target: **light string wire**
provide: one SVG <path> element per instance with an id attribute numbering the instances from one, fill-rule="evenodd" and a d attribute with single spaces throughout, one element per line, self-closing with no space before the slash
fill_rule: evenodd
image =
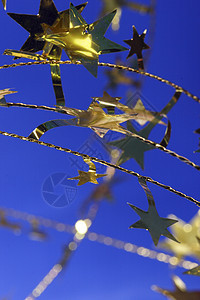
<path id="1" fill-rule="evenodd" d="M 200 207 L 200 202 L 192 197 L 185 194 L 181 192 L 176 190 L 170 186 L 161 183 L 147 176 L 143 176 L 138 173 L 131 170 L 126 169 L 118 165 L 113 164 L 103 160 L 81 153 L 80 152 L 71 150 L 72 149 L 65 148 L 49 143 L 22 136 L 13 133 L 3 132 L 5 131 L 0 131 L 1 136 L 2 135 L 7 136 L 34 143 L 51 148 L 78 156 L 88 159 L 92 160 L 94 162 L 102 164 L 109 167 L 112 167 L 128 174 L 129 174 L 138 178 L 143 178 L 144 180 L 163 188 L 184 198 L 192 202 L 198 206 Z"/>
<path id="2" fill-rule="evenodd" d="M 111 237 L 96 233 L 89 230 L 85 236 L 88 240 L 109 246 L 129 253 L 133 253 L 143 257 L 145 257 L 169 264 L 172 266 L 177 266 L 181 267 L 185 269 L 190 269 L 197 266 L 198 264 L 190 261 L 182 259 L 180 260 L 175 256 L 170 255 L 133 244 L 134 243 L 126 242 L 121 240 L 115 239 Z M 1 210 L 5 212 L 6 215 L 15 219 L 19 219 L 30 223 L 33 219 L 38 221 L 39 225 L 47 228 L 51 228 L 59 232 L 66 232 L 72 234 L 76 233 L 74 226 L 64 223 L 60 222 L 50 219 L 20 211 L 10 208 L 0 207 Z"/>
<path id="3" fill-rule="evenodd" d="M 180 155 L 173 151 L 169 149 L 168 149 L 161 145 L 157 143 L 150 140 L 146 139 L 143 137 L 131 132 L 127 130 L 124 130 L 124 132 L 127 135 L 137 139 L 147 144 L 151 145 L 157 149 L 158 149 L 170 155 L 171 156 L 176 158 L 199 171 L 200 170 L 200 166 L 191 161 L 187 158 L 181 155 Z M 20 107 L 34 109 L 40 109 L 50 111 L 52 111 L 64 114 L 70 115 L 70 111 L 69 113 L 63 109 L 62 111 L 62 108 L 57 109 L 57 108 L 50 107 L 42 105 L 38 105 L 19 103 L 15 103 L 9 102 L 5 104 L 2 104 L 3 107 Z"/>
<path id="4" fill-rule="evenodd" d="M 200 98 L 185 89 L 178 85 L 168 80 L 156 75 L 143 71 L 135 69 L 130 67 L 119 65 L 109 63 L 99 62 L 98 65 L 104 67 L 115 68 L 127 71 L 132 72 L 146 76 L 166 84 L 174 88 L 179 90 L 183 93 L 197 102 L 200 103 Z M 39 61 L 19 63 L 10 64 L 6 64 L 2 66 L 0 66 L 0 69 L 5 69 L 23 66 L 42 65 L 53 64 L 51 63 L 60 64 L 70 64 L 81 65 L 81 61 L 72 62 L 68 60 L 66 61 L 46 60 L 39 60 Z"/>
<path id="5" fill-rule="evenodd" d="M 64 254 L 59 262 L 54 265 L 53 266 L 50 270 L 33 290 L 29 296 L 24 299 L 27 300 L 33 300 L 36 298 L 40 297 L 41 295 L 56 278 L 66 265 L 70 259 L 72 255 L 84 239 L 88 230 L 88 229 L 92 224 L 96 217 L 100 205 L 100 201 L 99 203 L 95 202 L 94 201 L 88 212 L 86 216 L 85 220 L 78 220 L 74 226 L 73 227 L 73 233 L 74 235 L 72 241 L 67 245 L 67 249 L 65 249 Z M 76 224 L 80 221 L 85 224 L 86 228 L 85 227 L 85 232 L 81 234 L 76 228 Z"/>

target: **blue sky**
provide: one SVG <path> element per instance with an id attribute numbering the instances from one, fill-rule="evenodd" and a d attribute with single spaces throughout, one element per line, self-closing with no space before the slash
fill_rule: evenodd
<path id="1" fill-rule="evenodd" d="M 92 299 L 139 300 L 148 299 L 156 300 L 163 299 L 163 296 L 152 291 L 150 287 L 154 284 L 172 290 L 170 275 L 175 274 L 180 275 L 189 289 L 197 289 L 199 285 L 199 277 L 182 276 L 183 268 L 173 269 L 163 263 L 90 241 L 85 239 L 74 254 L 66 268 L 40 297 L 41 300 L 58 299 L 88 300 Z M 70 177 L 77 176 L 77 169 L 71 164 L 70 155 L 55 150 L 6 137 L 1 136 L 0 206 L 14 209 L 72 225 L 79 219 L 79 208 L 95 187 L 89 183 L 78 188 L 73 202 L 66 207 L 56 208 L 46 204 L 42 193 L 45 180 L 54 174 L 62 173 Z M 156 12 L 156 29 L 147 71 L 174 82 L 199 96 L 199 19 L 200 5 L 198 0 L 190 1 L 158 1 Z M 30 225 L 26 222 L 18 222 L 23 225 L 22 235 L 15 236 L 10 230 L 1 228 L 0 233 L 1 238 L 0 257 L 0 297 L 7 296 L 14 300 L 23 299 L 28 296 L 38 283 L 61 257 L 64 246 L 71 235 L 43 228 L 48 235 L 47 242 L 37 242 L 29 239 Z M 96 218 L 90 229 L 95 232 L 151 249 L 156 250 L 148 232 L 140 229 L 128 230 L 128 227 L 139 219 L 136 213 L 127 206 L 127 201 L 145 210 L 147 209 L 146 197 L 136 178 L 116 171 L 123 180 L 113 187 L 114 203 L 103 201 Z M 7 102 L 20 102 L 51 106 L 55 105 L 55 98 L 51 82 L 50 66 L 31 66 L 12 69 L 0 70 L 0 89 L 11 88 L 19 93 L 6 96 Z M 173 187 L 199 200 L 198 171 L 159 150 L 153 150 L 145 153 L 145 167 L 144 172 L 134 160 L 127 161 L 123 166 Z M 199 153 L 194 153 L 198 145 L 198 135 L 193 133 L 199 126 L 200 115 L 199 104 L 183 94 L 179 101 L 168 115 L 172 125 L 172 133 L 169 148 L 197 163 L 200 164 Z M 89 106 L 93 97 L 102 96 L 107 81 L 104 68 L 99 67 L 97 80 L 83 66 L 63 65 L 61 69 L 63 85 L 67 106 L 85 109 Z M 11 132 L 26 136 L 38 125 L 50 119 L 64 118 L 55 113 L 18 108 L 0 108 L 0 130 Z M 41 140 L 78 151 L 88 140 L 102 158 L 108 160 L 108 155 L 95 140 L 92 144 L 91 130 L 84 128 L 67 127 L 51 130 Z M 171 193 L 149 183 L 148 185 L 154 197 L 157 209 L 162 218 L 171 213 L 188 222 L 198 210 L 196 206 L 185 199 Z M 123 40 L 132 38 L 132 25 L 135 25 L 140 34 L 145 28 L 149 29 L 150 17 L 136 13 L 124 8 L 119 31 L 115 32 L 109 29 L 105 36 L 126 47 Z M 6 49 L 19 49 L 29 34 L 5 13 L 1 7 L 1 35 L 0 54 Z M 174 93 L 174 89 L 147 77 L 140 95 L 159 111 L 166 105 Z M 39 1 L 8 0 L 7 12 L 38 14 Z M 89 2 L 83 14 L 84 18 L 90 23 L 97 20 L 101 6 L 101 0 L 94 0 Z M 115 91 L 107 91 L 113 96 L 122 97 L 122 103 L 126 101 L 128 92 L 135 93 L 134 87 L 121 86 Z M 160 125 L 149 138 L 159 142 L 162 138 L 164 130 Z M 58 11 L 69 8 L 69 1 L 54 1 Z M 100 55 L 101 62 L 115 62 L 115 54 Z M 13 63 L 12 57 L 0 55 L 0 65 Z M 128 52 L 123 52 L 121 58 L 124 62 Z M 146 41 L 148 45 L 149 36 L 147 31 Z M 100 172 L 104 172 L 105 168 L 99 168 Z M 73 4 L 81 4 L 75 0 Z M 67 59 L 65 54 L 62 59 Z"/>

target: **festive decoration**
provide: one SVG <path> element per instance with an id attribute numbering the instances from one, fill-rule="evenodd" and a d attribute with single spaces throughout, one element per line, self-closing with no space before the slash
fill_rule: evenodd
<path id="1" fill-rule="evenodd" d="M 169 216 L 178 219 L 178 223 L 174 224 L 172 227 L 172 231 L 180 242 L 180 244 L 178 244 L 168 240 L 164 241 L 161 243 L 159 243 L 159 247 L 162 248 L 166 249 L 172 252 L 178 259 L 179 260 L 184 257 L 187 256 L 193 256 L 199 259 L 200 259 L 200 245 L 198 239 L 199 237 L 200 239 L 200 209 L 197 214 L 193 217 L 189 223 L 186 223 L 182 220 L 173 215 Z"/>
<path id="2" fill-rule="evenodd" d="M 118 161 L 119 166 L 131 158 L 134 158 L 139 165 L 140 165 L 143 170 L 144 168 L 144 152 L 155 148 L 151 145 L 142 142 L 142 141 L 138 140 L 133 137 L 127 137 L 111 142 L 110 141 L 109 145 L 115 146 L 123 151 Z M 176 103 L 178 100 L 181 94 L 178 90 L 169 102 L 161 111 L 151 122 L 138 132 L 137 132 L 133 126 L 129 121 L 127 124 L 127 128 L 130 132 L 138 134 L 141 136 L 145 137 L 147 139 L 154 127 L 159 123 L 163 116 L 167 114 Z M 162 140 L 161 144 L 167 146 L 169 141 L 170 136 L 170 132 L 171 131 L 167 130 L 163 140 Z M 141 114 L 142 116 L 144 112 L 144 115 L 149 117 L 149 120 L 152 116 L 151 113 L 145 110 L 141 109 Z M 139 111 L 139 109 L 134 110 L 133 108 L 133 111 Z M 168 123 L 168 126 L 170 126 L 170 123 Z"/>
<path id="3" fill-rule="evenodd" d="M 93 75 L 97 78 L 98 59 L 100 54 L 102 54 L 127 50 L 127 48 L 121 46 L 105 38 L 104 35 L 116 13 L 116 10 L 101 19 L 89 25 L 82 17 L 75 7 L 70 3 L 70 24 L 69 31 L 55 34 L 44 34 L 41 39 L 51 43 L 65 50 L 67 54 L 72 61 L 76 61 L 79 60 L 87 69 Z"/>
<path id="4" fill-rule="evenodd" d="M 79 172 L 78 170 L 79 176 L 71 178 L 69 178 L 67 179 L 74 180 L 79 180 L 78 185 L 79 186 L 84 184 L 88 182 L 95 183 L 93 184 L 98 184 L 98 183 L 97 179 L 108 175 L 106 174 L 97 174 L 96 171 L 96 166 L 88 159 L 84 159 L 84 162 L 88 164 L 89 166 L 89 171 L 87 172 L 79 170 Z"/>
<path id="5" fill-rule="evenodd" d="M 40 0 L 40 8 L 38 16 L 11 14 L 11 17 L 31 33 L 20 51 L 14 50 L 6 50 L 5 54 L 36 60 L 31 62 L 0 66 L 0 70 L 12 67 L 38 65 L 42 73 L 43 65 L 49 64 L 51 68 L 51 73 L 57 106 L 53 107 L 33 104 L 17 103 L 6 102 L 4 95 L 14 93 L 8 89 L 0 90 L 0 103 L 2 120 L 7 119 L 7 114 L 11 113 L 11 120 L 7 123 L 10 125 L 16 109 L 7 110 L 3 107 L 23 107 L 48 111 L 47 114 L 59 113 L 70 115 L 74 118 L 47 121 L 36 128 L 28 138 L 24 136 L 0 130 L 0 135 L 8 136 L 29 142 L 30 147 L 41 148 L 37 145 L 44 146 L 67 153 L 76 158 L 81 156 L 90 169 L 86 172 L 79 170 L 79 176 L 68 179 L 79 180 L 78 185 L 90 182 L 97 184 L 99 176 L 105 178 L 89 196 L 84 199 L 80 199 L 78 213 L 82 213 L 81 218 L 77 220 L 71 225 L 13 210 L 11 215 L 7 214 L 5 209 L 0 209 L 0 226 L 10 228 L 14 233 L 19 225 L 19 233 L 24 233 L 31 239 L 43 241 L 47 238 L 47 229 L 43 230 L 42 225 L 46 228 L 54 228 L 58 232 L 63 232 L 63 237 L 68 233 L 73 234 L 73 239 L 68 239 L 61 254 L 61 258 L 52 264 L 50 270 L 39 283 L 25 299 L 32 300 L 39 297 L 66 267 L 82 240 L 86 238 L 90 241 L 96 242 L 119 249 L 128 253 L 132 253 L 174 266 L 180 266 L 186 269 L 191 269 L 188 274 L 199 274 L 199 265 L 161 252 L 155 251 L 104 235 L 89 231 L 90 227 L 96 216 L 103 197 L 110 201 L 113 197 L 111 187 L 120 180 L 114 178 L 115 169 L 137 177 L 147 196 L 149 206 L 147 212 L 129 203 L 130 207 L 137 212 L 140 217 L 139 221 L 130 226 L 130 228 L 142 228 L 149 231 L 156 246 L 162 234 L 176 242 L 178 238 L 176 234 L 171 234 L 167 228 L 178 221 L 171 219 L 161 218 L 158 214 L 153 197 L 146 183 L 148 181 L 176 194 L 194 203 L 200 207 L 199 201 L 149 177 L 141 175 L 135 171 L 121 167 L 119 162 L 123 154 L 132 150 L 140 152 L 138 162 L 144 168 L 144 151 L 157 148 L 165 152 L 200 171 L 200 166 L 175 152 L 166 148 L 169 142 L 171 133 L 171 122 L 163 120 L 183 92 L 200 104 L 200 99 L 186 90 L 171 82 L 158 76 L 143 71 L 143 50 L 148 48 L 144 41 L 146 30 L 140 36 L 134 27 L 133 39 L 125 41 L 131 46 L 128 57 L 136 54 L 138 58 L 139 70 L 137 65 L 130 67 L 130 60 L 127 61 L 126 66 L 122 66 L 109 63 L 99 63 L 99 54 L 121 51 L 126 49 L 103 37 L 112 21 L 118 27 L 121 13 L 121 7 L 129 7 L 154 14 L 155 0 L 150 0 L 149 6 L 140 4 L 126 0 L 104 0 L 104 4 L 111 7 L 113 4 L 119 8 L 117 12 L 113 11 L 101 19 L 91 24 L 86 23 L 80 14 L 87 3 L 74 7 L 72 3 L 69 10 L 58 12 L 52 0 Z M 105 90 L 102 97 L 95 97 L 93 102 L 87 110 L 65 107 L 65 99 L 62 87 L 60 69 L 60 64 L 69 64 L 84 65 L 93 75 L 97 76 L 97 66 L 109 67 L 111 71 L 118 71 L 111 80 L 111 87 L 122 83 L 142 89 L 141 75 L 155 79 L 176 89 L 175 95 L 160 113 L 147 110 L 140 99 L 133 108 L 120 103 L 120 97 L 111 97 Z M 91 140 L 93 144 L 106 149 L 110 154 L 111 148 L 103 142 L 116 141 L 113 137 L 116 133 L 110 132 L 103 138 L 109 130 L 124 134 L 129 138 L 141 143 L 141 147 L 124 139 L 130 146 L 126 149 L 118 147 L 122 152 L 116 149 L 112 151 L 118 153 L 114 159 L 107 159 L 101 150 L 92 154 L 88 152 L 80 145 L 77 152 L 67 148 L 68 136 L 63 135 L 64 147 L 46 142 L 39 141 L 40 137 L 47 131 L 60 126 L 78 126 L 90 128 L 99 135 L 101 139 L 93 133 Z M 157 123 L 166 126 L 166 131 L 160 144 L 147 139 L 150 133 Z M 186 289 L 177 283 L 176 295 L 183 299 L 199 298 L 199 293 L 192 292 L 186 293 Z M 85 91 L 90 89 L 90 82 L 81 77 L 77 74 L 80 100 L 84 100 Z M 94 162 L 109 167 L 105 174 L 97 174 Z M 144 132 L 140 131 L 139 135 L 129 120 L 133 120 L 142 126 L 145 125 Z M 29 201 L 23 202 L 23 194 L 19 194 L 14 205 L 29 205 Z M 3 163 L 9 164 L 13 157 L 8 151 L 4 157 L 2 153 Z M 68 55 L 71 61 L 60 61 L 63 48 Z M 71 95 L 75 96 L 73 89 L 74 82 L 72 82 L 69 73 L 68 81 L 71 91 Z M 31 224 L 31 229 L 22 231 L 24 220 Z M 19 218 L 23 224 L 10 223 L 10 217 Z M 138 75 L 135 80 L 128 76 L 124 71 L 133 72 Z M 16 81 L 25 88 L 26 79 Z M 36 158 L 35 153 L 30 152 L 29 161 Z M 160 94 L 155 90 L 155 96 L 161 99 L 164 92 Z M 2 188 L 6 182 L 4 173 L 2 173 Z M 47 91 L 44 97 L 46 101 L 51 101 Z M 195 238 L 200 247 L 200 237 L 198 233 Z M 35 103 L 29 90 L 30 103 Z M 24 130 L 29 127 L 25 117 Z M 31 204 L 41 199 L 34 195 L 34 200 Z M 120 124 L 127 121 L 127 128 L 121 126 Z M 148 31 L 151 32 L 151 18 L 150 18 Z M 30 121 L 38 122 L 33 115 Z M 48 164 L 54 162 L 54 158 L 50 158 Z M 28 177 L 22 184 L 27 186 Z M 132 188 L 133 196 L 138 192 Z M 42 50 L 42 55 L 34 53 Z M 98 89 L 101 89 L 101 80 L 98 85 Z M 42 268 L 39 260 L 39 273 Z M 74 137 L 80 142 L 78 134 Z M 34 181 L 34 190 L 36 185 L 38 181 Z M 156 288 L 164 294 L 164 290 Z M 8 76 L 9 80 L 16 77 Z M 44 269 L 39 276 L 44 275 Z M 33 210 L 40 209 L 40 205 Z M 48 207 L 45 211 L 48 216 Z M 49 213 L 54 212 L 49 208 Z M 7 201 L 6 197 L 1 201 Z M 179 282 L 175 278 L 173 282 Z M 40 103 L 41 99 L 36 98 Z M 60 153 L 55 151 L 55 155 Z M 177 179 L 179 174 L 175 174 Z M 70 218 L 74 217 L 70 213 Z M 187 226 L 187 231 L 191 227 Z M 41 245 L 45 247 L 45 242 Z M 34 278 L 31 282 L 36 282 Z M 14 193 L 18 190 L 14 189 Z"/>
<path id="6" fill-rule="evenodd" d="M 146 35 L 147 30 L 143 30 L 145 31 L 140 35 L 138 33 L 134 25 L 133 27 L 133 38 L 129 40 L 124 40 L 124 42 L 128 44 L 131 48 L 127 57 L 128 58 L 135 54 L 137 55 L 138 65 L 139 70 L 143 70 L 144 68 L 142 52 L 143 50 L 151 48 L 146 44 L 144 43 L 144 39 Z"/>
<path id="7" fill-rule="evenodd" d="M 187 271 L 182 274 L 194 275 L 199 276 L 200 276 L 200 265 Z"/>
<path id="8" fill-rule="evenodd" d="M 99 97 L 93 98 L 94 100 L 99 102 L 102 108 L 106 108 L 108 112 L 108 113 L 113 114 L 115 113 L 115 108 L 117 108 L 125 113 L 130 114 L 135 114 L 134 120 L 138 123 L 143 126 L 144 125 L 149 121 L 150 121 L 154 120 L 155 116 L 159 116 L 159 113 L 152 112 L 148 110 L 146 110 L 141 100 L 139 98 L 136 104 L 133 108 L 129 108 L 128 106 L 124 105 L 119 102 L 121 98 L 117 97 L 112 97 L 105 91 L 104 90 L 103 97 Z M 166 125 L 164 122 L 160 121 L 157 123 L 161 124 Z M 164 116 L 163 114 L 162 117 Z"/>
<path id="9" fill-rule="evenodd" d="M 153 290 L 162 294 L 168 298 L 168 299 L 177 300 L 199 300 L 200 298 L 200 291 L 187 291 L 184 282 L 177 276 L 173 276 L 173 278 L 172 279 L 174 284 L 175 290 L 173 291 L 168 290 L 160 288 L 156 286 L 152 286 L 152 288 Z"/>
<path id="10" fill-rule="evenodd" d="M 24 53 L 24 51 L 34 53 L 43 50 L 43 56 L 49 58 L 49 59 L 60 60 L 62 51 L 62 49 L 52 44 L 39 39 L 37 38 L 49 33 L 56 34 L 63 32 L 69 32 L 69 9 L 61 12 L 58 12 L 53 1 L 53 0 L 40 0 L 40 6 L 38 15 L 30 15 L 11 13 L 7 14 L 12 18 L 31 34 L 21 48 L 22 54 L 19 51 L 18 56 L 30 58 L 29 53 Z M 51 73 L 52 79 L 56 100 L 57 105 L 65 105 L 65 100 L 61 81 L 60 68 L 59 64 L 51 63 Z M 84 9 L 87 3 L 86 3 L 76 6 L 77 9 L 80 13 Z M 17 54 L 13 52 L 9 55 L 13 55 Z M 7 50 L 4 54 L 8 54 Z M 34 56 L 31 57 L 34 59 Z"/>
<path id="11" fill-rule="evenodd" d="M 167 228 L 177 222 L 177 220 L 162 218 L 159 216 L 155 206 L 155 202 L 151 193 L 148 187 L 147 186 L 146 181 L 142 178 L 140 178 L 139 181 L 140 184 L 144 190 L 146 194 L 148 200 L 149 208 L 148 206 L 148 211 L 144 211 L 129 203 L 128 204 L 140 217 L 141 219 L 135 223 L 130 226 L 129 228 L 140 228 L 148 230 L 150 234 L 155 245 L 156 246 L 157 246 L 159 239 L 161 235 L 165 236 L 174 241 L 178 242 L 174 236 L 169 232 Z"/>
<path id="12" fill-rule="evenodd" d="M 44 123 L 38 126 L 29 136 L 31 138 L 39 139 L 45 132 L 56 127 L 65 126 L 78 126 L 91 128 L 93 130 L 102 138 L 109 130 L 120 132 L 126 134 L 128 131 L 119 124 L 121 123 L 134 118 L 136 114 L 135 113 L 129 114 L 122 114 L 114 115 L 106 114 L 100 106 L 99 104 L 93 101 L 87 110 L 82 110 L 71 108 L 63 107 L 62 109 L 66 111 L 67 114 L 71 115 L 76 116 L 76 118 L 67 120 L 52 120 Z"/>

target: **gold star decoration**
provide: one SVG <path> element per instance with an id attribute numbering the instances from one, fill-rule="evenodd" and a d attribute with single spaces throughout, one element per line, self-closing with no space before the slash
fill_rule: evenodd
<path id="1" fill-rule="evenodd" d="M 64 11 L 58 12 L 53 1 L 54 0 L 41 0 L 38 15 L 30 15 L 24 14 L 8 13 L 8 15 L 29 32 L 29 36 L 19 51 L 5 50 L 4 54 L 11 55 L 15 55 L 17 57 L 24 57 L 37 60 L 43 58 L 47 58 L 57 60 L 59 61 L 61 59 L 62 49 L 57 46 L 39 39 L 37 38 L 49 33 L 54 34 L 59 34 L 60 32 L 69 31 L 69 9 Z M 63 92 L 61 80 L 60 68 L 60 64 L 50 64 L 51 69 L 51 73 L 52 79 L 56 100 L 57 105 L 65 105 L 65 98 Z M 77 10 L 81 13 L 85 7 L 87 3 L 86 3 L 76 6 Z M 43 50 L 43 55 L 41 58 L 36 55 L 29 55 L 38 51 Z"/>
<path id="2" fill-rule="evenodd" d="M 70 22 L 69 30 L 63 31 L 55 34 L 50 33 L 46 33 L 42 35 L 38 35 L 38 40 L 42 40 L 55 45 L 64 50 L 72 61 L 81 61 L 81 62 L 91 74 L 97 77 L 98 61 L 100 54 L 123 51 L 128 49 L 111 41 L 105 38 L 104 36 L 110 24 L 116 13 L 116 10 L 110 13 L 99 20 L 91 24 L 87 24 L 87 23 L 83 18 L 76 8 L 71 3 L 69 12 Z"/>
<path id="3" fill-rule="evenodd" d="M 177 276 L 173 276 L 173 278 L 172 279 L 175 287 L 174 291 L 166 290 L 168 289 L 163 289 L 157 286 L 152 286 L 152 290 L 153 290 L 160 293 L 165 296 L 169 299 L 176 300 L 199 300 L 200 298 L 200 291 L 187 291 L 185 283 Z"/>
<path id="4" fill-rule="evenodd" d="M 139 70 L 144 70 L 144 66 L 143 61 L 142 51 L 150 48 L 147 44 L 146 45 L 144 41 L 146 34 L 147 30 L 143 30 L 145 31 L 140 35 L 138 33 L 134 25 L 133 27 L 133 38 L 129 40 L 124 40 L 124 42 L 128 44 L 131 48 L 127 57 L 128 58 L 135 54 L 137 55 L 138 62 L 138 66 Z"/>
<path id="5" fill-rule="evenodd" d="M 177 220 L 165 218 L 161 218 L 158 213 L 155 206 L 155 202 L 151 193 L 151 192 L 148 187 L 145 180 L 143 178 L 139 178 L 139 182 L 143 189 L 146 194 L 149 206 L 148 211 L 144 211 L 141 209 L 129 203 L 128 204 L 140 217 L 141 219 L 135 223 L 130 226 L 129 228 L 139 228 L 148 230 L 150 234 L 155 245 L 156 246 L 157 246 L 159 239 L 161 235 L 173 240 L 174 241 L 178 243 L 178 242 L 174 236 L 169 232 L 167 228 L 177 222 Z"/>
<path id="6" fill-rule="evenodd" d="M 129 132 L 119 124 L 131 119 L 134 119 L 136 114 L 117 114 L 113 115 L 107 114 L 104 111 L 96 101 L 93 101 L 87 110 L 81 110 L 73 108 L 63 107 L 61 108 L 68 114 L 76 117 L 77 118 L 66 120 L 61 119 L 48 121 L 38 126 L 29 136 L 31 138 L 38 139 L 46 132 L 51 129 L 58 127 L 65 126 L 70 126 L 68 125 L 75 126 L 86 127 L 90 128 L 101 137 L 102 137 L 110 130 L 116 131 L 122 133 L 126 134 Z"/>
<path id="7" fill-rule="evenodd" d="M 180 244 L 175 243 L 172 241 L 166 240 L 159 244 L 159 247 L 170 251 L 180 260 L 186 256 L 193 256 L 199 259 L 200 259 L 200 244 L 198 240 L 199 237 L 200 239 L 200 209 L 195 216 L 191 219 L 189 223 L 187 223 L 173 215 L 169 217 L 174 217 L 178 219 L 178 223 L 174 224 L 172 227 L 172 231 L 180 242 Z"/>
<path id="8" fill-rule="evenodd" d="M 134 158 L 139 165 L 144 169 L 144 153 L 155 148 L 154 146 L 144 143 L 134 137 L 126 136 L 126 137 L 116 140 L 109 142 L 108 144 L 122 150 L 122 152 L 118 160 L 117 164 L 121 165 L 122 164 L 132 158 Z M 168 103 L 153 119 L 153 120 L 138 132 L 131 123 L 132 122 L 127 122 L 127 129 L 131 132 L 139 135 L 147 139 L 154 128 L 160 121 L 164 115 L 168 113 L 177 102 L 182 92 L 176 91 L 172 98 Z M 147 117 L 150 121 L 151 117 L 151 112 L 140 109 L 136 106 L 137 107 L 132 109 L 128 108 L 131 112 L 139 112 L 134 119 L 139 120 L 139 122 L 143 121 Z M 167 131 L 166 129 L 165 135 L 160 144 L 166 147 L 169 143 L 171 130 L 171 125 L 169 121 L 168 122 Z M 142 107 L 140 104 L 138 106 Z"/>
<path id="9" fill-rule="evenodd" d="M 140 98 L 137 102 L 136 105 L 132 108 L 131 108 L 119 102 L 121 98 L 122 97 L 111 97 L 105 90 L 103 93 L 103 97 L 99 97 L 93 98 L 94 100 L 99 102 L 101 107 L 107 109 L 108 113 L 113 114 L 115 113 L 115 108 L 117 108 L 122 111 L 128 114 L 135 114 L 134 120 L 142 126 L 146 124 L 147 122 L 151 122 L 155 117 L 159 115 L 159 113 L 157 113 L 147 110 L 144 106 Z M 161 120 L 157 123 L 164 125 L 167 125 Z"/>
<path id="10" fill-rule="evenodd" d="M 98 183 L 97 179 L 103 177 L 107 176 L 107 174 L 97 174 L 96 171 L 96 166 L 92 163 L 90 159 L 88 159 L 84 158 L 84 162 L 88 164 L 89 165 L 89 169 L 88 172 L 83 171 L 79 170 L 78 169 L 79 176 L 71 178 L 67 178 L 70 180 L 79 180 L 78 184 L 77 185 L 79 186 L 84 184 L 88 182 L 95 183 L 93 184 L 98 184 Z"/>

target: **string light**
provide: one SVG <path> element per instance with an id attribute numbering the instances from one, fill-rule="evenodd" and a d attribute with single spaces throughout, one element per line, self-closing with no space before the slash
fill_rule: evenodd
<path id="1" fill-rule="evenodd" d="M 96 242 L 122 250 L 127 252 L 136 254 L 140 256 L 146 257 L 152 259 L 175 266 L 181 267 L 185 269 L 190 269 L 197 266 L 197 264 L 187 260 L 179 260 L 174 256 L 169 255 L 164 253 L 153 250 L 120 240 L 107 236 L 93 232 L 88 231 L 88 229 L 92 223 L 90 219 L 82 220 L 78 220 L 75 225 L 79 224 L 79 225 L 84 223 L 85 229 L 87 226 L 87 230 L 85 234 L 83 234 L 76 229 L 75 226 L 59 222 L 30 214 L 26 212 L 17 211 L 13 209 L 11 209 L 0 207 L 0 210 L 3 210 L 6 215 L 14 218 L 19 219 L 26 221 L 30 223 L 33 219 L 38 221 L 38 225 L 48 228 L 52 228 L 59 232 L 65 232 L 70 233 L 75 235 L 77 239 L 75 243 L 73 241 L 71 245 L 72 250 L 78 246 L 76 246 L 77 240 L 82 240 L 84 237 L 93 242 Z M 98 206 L 93 206 L 90 211 L 90 215 L 92 211 L 93 218 L 94 218 L 98 209 Z"/>

